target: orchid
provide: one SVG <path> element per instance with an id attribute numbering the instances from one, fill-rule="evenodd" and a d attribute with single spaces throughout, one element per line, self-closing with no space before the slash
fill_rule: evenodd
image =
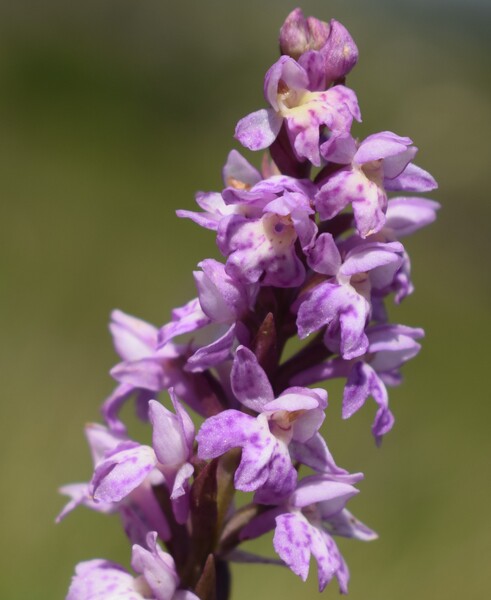
<path id="1" fill-rule="evenodd" d="M 63 486 L 60 491 L 70 498 L 56 521 L 80 506 L 105 514 L 119 514 L 132 547 L 132 573 L 112 561 L 97 559 L 79 563 L 67 595 L 68 600 L 140 599 L 165 600 L 229 600 L 231 560 L 284 566 L 306 581 L 312 556 L 316 563 L 320 592 L 335 578 L 342 594 L 348 593 L 349 569 L 335 541 L 336 536 L 369 542 L 378 536 L 346 508 L 365 475 L 348 471 L 336 463 L 322 427 L 325 420 L 332 430 L 336 422 L 329 400 L 336 395 L 330 388 L 332 378 L 343 380 L 341 417 L 348 420 L 372 398 L 377 408 L 371 429 L 377 446 L 393 427 L 398 407 L 389 404 L 388 388 L 400 385 L 402 366 L 419 353 L 423 329 L 390 322 L 386 304 L 392 297 L 397 305 L 413 291 L 409 254 L 400 240 L 435 221 L 438 202 L 412 195 L 437 188 L 433 176 L 412 163 L 417 151 L 411 139 L 385 130 L 358 141 L 351 129 L 361 118 L 356 93 L 346 85 L 346 78 L 358 61 L 358 49 L 346 28 L 335 20 L 324 22 L 294 9 L 280 29 L 281 57 L 266 71 L 263 89 L 268 106 L 239 120 L 235 136 L 249 150 L 269 150 L 258 168 L 235 149 L 229 153 L 222 171 L 223 190 L 197 193 L 198 210 L 179 209 L 176 214 L 213 233 L 221 259 L 203 258 L 193 273 L 195 294 L 172 311 L 169 319 L 158 327 L 116 309 L 111 316 L 110 330 L 120 361 L 109 371 L 117 386 L 101 407 L 105 425 L 88 425 L 86 432 L 94 464 L 90 481 Z M 151 442 L 142 443 L 130 438 L 123 405 L 134 395 L 137 416 L 151 427 Z M 272 531 L 276 559 L 244 551 L 241 543 Z"/>

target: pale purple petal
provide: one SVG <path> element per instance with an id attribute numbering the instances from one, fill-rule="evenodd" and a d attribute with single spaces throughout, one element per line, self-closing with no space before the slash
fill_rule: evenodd
<path id="1" fill-rule="evenodd" d="M 188 218 L 205 228 L 216 231 L 219 223 L 224 216 L 231 214 L 235 211 L 235 208 L 226 206 L 221 194 L 214 192 L 199 192 L 196 196 L 196 203 L 206 212 L 202 213 L 185 210 L 180 210 L 176 211 L 177 216 L 181 218 Z"/>
<path id="2" fill-rule="evenodd" d="M 125 449 L 115 452 L 98 464 L 91 482 L 94 499 L 106 502 L 118 502 L 132 492 L 137 486 L 141 484 L 156 465 L 157 460 L 153 449 L 147 446 L 136 445 L 135 447 Z"/>
<path id="3" fill-rule="evenodd" d="M 134 578 L 118 564 L 108 561 L 100 559 L 97 559 L 80 563 L 76 567 L 75 573 L 70 586 L 66 600 L 106 600 L 110 598 L 113 600 L 143 600 L 144 597 L 135 590 L 134 583 Z"/>
<path id="4" fill-rule="evenodd" d="M 417 197 L 400 197 L 389 200 L 386 216 L 386 227 L 394 231 L 397 238 L 403 237 L 409 235 L 422 228 L 432 223 L 436 218 L 436 213 L 440 207 L 440 203 L 430 200 Z"/>
<path id="5" fill-rule="evenodd" d="M 364 297 L 356 292 L 351 286 L 339 286 L 345 289 L 339 291 L 338 296 L 338 301 L 341 307 L 337 321 L 333 321 L 329 326 L 324 337 L 324 343 L 330 348 L 333 346 L 332 341 L 335 340 L 334 346 L 339 346 L 339 351 L 342 357 L 347 360 L 360 356 L 366 352 L 368 347 L 368 341 L 364 329 L 370 314 L 370 305 Z M 340 303 L 344 300 L 344 304 Z"/>
<path id="6" fill-rule="evenodd" d="M 390 264 L 395 263 L 399 266 L 401 262 L 401 258 L 400 254 L 404 249 L 399 242 L 385 243 L 370 242 L 372 243 L 363 243 L 350 250 L 346 256 L 345 260 L 339 271 L 342 275 L 350 276 L 370 271 L 378 267 Z"/>
<path id="7" fill-rule="evenodd" d="M 328 140 L 321 145 L 321 154 L 327 161 L 343 165 L 351 164 L 356 151 L 356 142 L 349 132 L 345 132 L 330 136 Z"/>
<path id="8" fill-rule="evenodd" d="M 56 523 L 60 523 L 69 513 L 79 506 L 84 506 L 97 512 L 106 513 L 110 513 L 116 511 L 116 507 L 113 502 L 108 503 L 102 502 L 95 502 L 90 493 L 88 483 L 75 483 L 62 486 L 59 490 L 60 493 L 69 497 L 70 499 L 57 516 L 55 520 Z"/>
<path id="9" fill-rule="evenodd" d="M 157 546 L 156 541 L 157 536 L 155 532 L 150 532 L 147 537 L 148 550 L 138 545 L 134 545 L 132 549 L 132 567 L 137 573 L 141 574 L 152 591 L 154 595 L 155 600 L 172 600 L 175 591 L 178 585 L 179 579 L 175 567 L 174 561 L 170 554 L 165 553 Z"/>
<path id="10" fill-rule="evenodd" d="M 277 468 L 282 466 L 277 462 L 272 468 L 271 462 L 279 441 L 270 432 L 266 418 L 254 418 L 234 410 L 228 410 L 206 420 L 197 435 L 198 447 L 198 457 L 203 458 L 213 458 L 221 455 L 232 448 L 242 447 L 242 454 L 241 461 L 235 475 L 235 487 L 243 491 L 253 491 L 263 486 L 270 476 L 274 481 Z"/>
<path id="11" fill-rule="evenodd" d="M 388 407 L 388 394 L 384 383 L 368 363 L 358 362 L 354 366 L 346 385 L 343 400 L 343 410 L 342 415 L 344 419 L 348 418 L 362 406 L 367 398 L 371 395 L 379 406 L 372 427 L 372 432 L 378 445 L 383 436 L 392 429 L 394 422 L 394 418 Z"/>
<path id="12" fill-rule="evenodd" d="M 183 496 L 189 492 L 188 484 L 189 478 L 193 475 L 194 467 L 189 463 L 184 463 L 179 469 L 176 473 L 170 496 L 172 501 Z M 182 520 L 179 520 L 182 524 L 186 519 Z"/>
<path id="13" fill-rule="evenodd" d="M 136 360 L 147 357 L 153 353 L 157 346 L 157 329 L 153 326 L 137 318 L 131 316 L 119 310 L 114 310 L 111 314 L 111 322 L 109 327 L 113 337 L 113 341 L 117 352 L 125 361 Z"/>
<path id="14" fill-rule="evenodd" d="M 293 467 L 287 445 L 271 434 L 274 441 L 274 446 L 268 462 L 264 467 L 268 474 L 260 486 L 256 485 L 257 491 L 254 498 L 254 502 L 262 504 L 278 504 L 288 496 L 295 488 L 297 477 L 297 470 Z M 247 446 L 245 449 L 251 462 L 257 459 L 258 453 L 256 448 Z M 257 475 L 263 475 L 258 470 Z M 242 461 L 240 467 L 242 467 Z"/>
<path id="15" fill-rule="evenodd" d="M 179 420 L 179 425 L 182 436 L 188 449 L 189 455 L 191 454 L 195 437 L 195 427 L 191 418 L 178 398 L 178 396 L 174 389 L 170 387 L 169 392 L 176 414 Z"/>
<path id="16" fill-rule="evenodd" d="M 393 179 L 388 179 L 384 180 L 384 185 L 386 190 L 393 191 L 422 192 L 430 191 L 436 189 L 438 185 L 433 177 L 428 172 L 417 166 L 411 163 L 410 163 L 401 174 Z"/>
<path id="17" fill-rule="evenodd" d="M 261 410 L 273 413 L 277 411 L 293 412 L 300 411 L 309 411 L 318 407 L 321 403 L 319 398 L 316 398 L 314 394 L 303 393 L 303 388 L 292 388 L 291 390 L 287 390 L 280 395 L 279 397 L 264 405 Z"/>
<path id="18" fill-rule="evenodd" d="M 232 389 L 237 399 L 244 405 L 258 412 L 262 412 L 266 404 L 274 400 L 274 396 L 272 388 L 267 375 L 259 364 L 256 357 L 252 351 L 243 346 L 239 346 L 237 349 L 230 377 Z"/>
<path id="19" fill-rule="evenodd" d="M 327 511 L 323 512 L 323 505 L 321 502 L 318 507 L 321 517 L 329 520 L 326 524 L 331 534 L 356 539 L 363 541 L 371 541 L 378 538 L 377 533 L 357 519 L 346 508 L 334 515 L 330 514 L 330 507 L 327 505 Z"/>
<path id="20" fill-rule="evenodd" d="M 307 259 L 308 265 L 315 271 L 327 275 L 333 276 L 337 274 L 341 265 L 341 257 L 333 237 L 330 233 L 322 233 L 317 239 L 312 249 L 308 252 Z"/>
<path id="21" fill-rule="evenodd" d="M 343 558 L 340 552 L 338 556 L 340 563 L 338 568 L 336 572 L 336 576 L 339 585 L 340 593 L 345 595 L 348 594 L 348 585 L 350 577 L 350 573 L 347 564 Z M 328 537 L 328 533 L 323 532 L 324 537 Z"/>
<path id="22" fill-rule="evenodd" d="M 323 93 L 323 97 L 330 103 L 337 108 L 336 118 L 331 129 L 342 132 L 349 131 L 353 118 L 361 123 L 361 115 L 356 94 L 352 89 L 342 85 L 336 85 Z"/>
<path id="23" fill-rule="evenodd" d="M 271 434 L 265 420 L 259 421 L 255 418 L 235 410 L 226 410 L 213 417 L 208 418 L 202 425 L 196 437 L 198 444 L 198 456 L 202 459 L 208 459 L 220 456 L 232 448 L 243 447 L 241 463 L 236 473 L 236 488 L 248 491 L 256 489 L 255 484 L 262 485 L 268 476 L 266 468 L 276 443 L 276 439 Z"/>
<path id="24" fill-rule="evenodd" d="M 187 361 L 185 369 L 191 372 L 202 372 L 223 362 L 231 358 L 232 345 L 235 339 L 235 335 L 236 325 L 234 324 L 220 337 L 209 345 L 199 348 Z"/>
<path id="25" fill-rule="evenodd" d="M 238 282 L 225 272 L 225 265 L 213 259 L 207 259 L 198 264 L 202 268 L 202 272 L 193 272 L 198 292 L 201 309 L 213 322 L 224 323 L 230 323 L 243 316 L 249 310 L 257 290 Z"/>
<path id="26" fill-rule="evenodd" d="M 343 482 L 338 482 L 322 476 L 315 475 L 306 477 L 298 484 L 297 488 L 290 497 L 290 503 L 297 508 L 303 508 L 312 504 L 323 502 L 325 510 L 329 506 L 328 515 L 335 514 L 344 508 L 346 503 L 350 498 L 359 493 L 359 491 L 351 485 Z"/>
<path id="27" fill-rule="evenodd" d="M 216 231 L 221 218 L 216 216 L 198 212 L 181 209 L 176 211 L 176 216 L 180 218 L 185 218 L 189 219 L 205 229 Z"/>
<path id="28" fill-rule="evenodd" d="M 372 369 L 366 364 L 360 361 L 354 365 L 348 378 L 344 391 L 342 410 L 342 415 L 343 419 L 349 418 L 361 408 L 370 394 L 371 386 L 371 379 Z"/>
<path id="29" fill-rule="evenodd" d="M 282 216 L 287 216 L 296 211 L 300 211 L 310 215 L 314 214 L 314 210 L 311 208 L 308 196 L 298 192 L 284 192 L 281 196 L 276 198 L 268 203 L 264 208 L 264 212 L 270 212 Z"/>
<path id="30" fill-rule="evenodd" d="M 222 171 L 222 177 L 226 186 L 232 185 L 236 182 L 239 182 L 248 186 L 253 186 L 261 180 L 262 178 L 258 170 L 253 167 L 237 150 L 233 149 L 229 154 L 225 165 Z"/>
<path id="31" fill-rule="evenodd" d="M 412 140 L 407 137 L 402 137 L 389 131 L 386 131 L 374 134 L 369 136 L 362 141 L 355 155 L 353 161 L 359 164 L 385 159 L 399 155 L 406 152 L 408 147 L 412 144 Z M 403 169 L 391 176 L 393 177 L 400 173 Z M 403 168 L 406 166 L 410 159 L 408 159 Z M 386 174 L 385 167 L 384 161 L 384 174 Z M 415 149 L 414 155 L 417 150 Z"/>
<path id="32" fill-rule="evenodd" d="M 235 132 L 235 138 L 244 146 L 253 151 L 264 149 L 270 146 L 276 138 L 280 130 L 283 119 L 273 109 L 261 109 L 248 115 L 240 120 L 237 125 Z"/>
<path id="33" fill-rule="evenodd" d="M 167 388 L 172 382 L 163 368 L 162 361 L 157 358 L 147 358 L 128 362 L 122 362 L 111 369 L 110 374 L 118 382 L 132 386 L 133 389 L 140 388 L 158 392 Z"/>
<path id="34" fill-rule="evenodd" d="M 89 423 L 84 430 L 85 434 L 90 450 L 94 466 L 95 466 L 104 458 L 106 454 L 118 447 L 121 444 L 128 441 L 127 436 L 123 434 L 107 428 L 102 425 L 94 423 Z"/>
<path id="35" fill-rule="evenodd" d="M 312 114 L 309 112 L 306 117 L 304 114 L 291 116 L 287 121 L 289 130 L 290 138 L 293 138 L 293 146 L 296 154 L 299 159 L 305 158 L 310 161 L 313 165 L 319 167 L 321 164 L 321 160 L 319 148 L 319 126 L 316 118 L 312 118 Z"/>
<path id="36" fill-rule="evenodd" d="M 202 311 L 198 298 L 195 298 L 183 306 L 172 311 L 172 321 L 160 329 L 159 335 L 159 344 L 161 348 L 174 337 L 187 333 L 195 331 L 207 325 L 211 322 L 209 317 Z"/>
<path id="37" fill-rule="evenodd" d="M 309 571 L 310 551 L 312 537 L 311 530 L 311 526 L 305 518 L 300 514 L 285 513 L 276 517 L 276 528 L 273 540 L 273 544 L 276 552 L 292 571 L 304 581 L 306 581 Z"/>
<path id="38" fill-rule="evenodd" d="M 311 543 L 311 551 L 317 563 L 318 571 L 319 592 L 322 592 L 334 576 L 339 568 L 339 552 L 335 543 L 327 534 L 316 527 L 311 527 L 311 532 L 312 536 Z"/>
<path id="39" fill-rule="evenodd" d="M 411 359 L 419 352 L 421 345 L 414 340 L 424 337 L 424 330 L 417 328 L 412 328 L 400 325 L 383 325 L 367 330 L 367 334 L 369 341 L 369 353 L 374 355 L 370 362 L 371 367 L 377 372 L 392 371 L 399 368 L 405 362 Z"/>
<path id="40" fill-rule="evenodd" d="M 338 284 L 327 281 L 316 286 L 313 290 L 309 291 L 301 301 L 298 311 L 297 318 L 298 335 L 302 340 L 336 318 L 338 311 L 337 293 L 340 287 Z"/>
<path id="41" fill-rule="evenodd" d="M 161 404 L 154 400 L 149 401 L 149 416 L 153 429 L 153 447 L 158 460 L 163 465 L 178 468 L 189 459 L 189 450 L 187 442 L 184 436 L 179 417 L 171 412 Z"/>
<path id="42" fill-rule="evenodd" d="M 342 475 L 348 472 L 337 466 L 330 452 L 324 439 L 321 434 L 317 433 L 306 442 L 300 443 L 292 441 L 289 447 L 293 459 L 300 462 L 305 465 L 320 473 L 329 473 Z"/>
<path id="43" fill-rule="evenodd" d="M 281 79 L 289 89 L 307 89 L 308 85 L 308 76 L 304 69 L 292 58 L 288 56 L 281 56 L 279 60 L 270 67 L 265 76 L 264 87 L 264 94 L 266 99 L 275 111 L 279 111 L 278 96 L 279 92 L 278 88 Z"/>

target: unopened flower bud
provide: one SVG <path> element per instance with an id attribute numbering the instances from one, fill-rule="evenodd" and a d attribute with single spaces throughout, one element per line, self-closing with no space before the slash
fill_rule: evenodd
<path id="1" fill-rule="evenodd" d="M 358 50 L 356 45 L 346 28 L 336 20 L 332 19 L 330 23 L 330 32 L 325 44 L 321 51 L 324 57 L 325 74 L 327 81 L 334 81 L 344 78 L 352 69 L 356 65 L 358 58 Z"/>
<path id="2" fill-rule="evenodd" d="M 328 24 L 313 17 L 305 18 L 301 9 L 297 8 L 289 14 L 281 28 L 280 33 L 280 47 L 281 53 L 291 56 L 296 60 L 305 52 L 311 50 L 320 50 L 326 42 L 329 36 L 330 29 Z"/>

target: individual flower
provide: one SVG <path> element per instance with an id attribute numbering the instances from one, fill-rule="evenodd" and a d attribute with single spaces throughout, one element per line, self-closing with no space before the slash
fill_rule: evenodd
<path id="1" fill-rule="evenodd" d="M 326 91 L 315 92 L 309 91 L 309 77 L 305 69 L 292 58 L 288 56 L 282 56 L 266 73 L 264 85 L 265 97 L 271 107 L 254 112 L 240 120 L 236 127 L 235 136 L 244 146 L 252 150 L 258 150 L 266 148 L 274 142 L 283 123 L 285 123 L 290 140 L 298 160 L 308 159 L 314 166 L 320 166 L 321 160 L 319 149 L 320 138 L 319 127 L 326 126 L 330 132 L 338 134 L 348 132 L 354 119 L 361 121 L 359 109 L 355 93 L 350 89 L 342 85 L 335 86 Z"/>
<path id="2" fill-rule="evenodd" d="M 106 513 L 119 513 L 123 523 L 125 531 L 132 542 L 141 542 L 150 530 L 156 530 L 163 540 L 169 539 L 170 535 L 169 527 L 166 519 L 162 513 L 152 490 L 152 484 L 160 482 L 159 477 L 154 474 L 142 481 L 136 486 L 123 498 L 116 499 L 112 498 L 94 498 L 92 486 L 90 482 L 69 484 L 60 488 L 60 493 L 69 496 L 70 500 L 62 510 L 55 521 L 59 522 L 78 506 L 84 506 L 97 512 Z M 107 457 L 115 453 L 123 453 L 137 445 L 122 434 L 117 434 L 101 425 L 95 424 L 90 424 L 84 429 L 91 452 L 95 471 L 103 463 Z"/>
<path id="3" fill-rule="evenodd" d="M 370 294 L 373 287 L 386 287 L 392 281 L 394 274 L 401 262 L 402 245 L 397 242 L 390 243 L 360 242 L 347 252 L 343 260 L 339 250 L 331 234 L 323 233 L 318 238 L 308 257 L 309 264 L 313 270 L 328 277 L 310 288 L 299 297 L 293 308 L 297 313 L 297 324 L 299 337 L 303 339 L 312 333 L 327 325 L 327 329 L 324 338 L 327 346 L 340 351 L 344 359 L 352 359 L 365 353 L 369 343 L 364 331 L 370 316 Z"/>
<path id="4" fill-rule="evenodd" d="M 323 591 L 334 576 L 338 579 L 341 592 L 346 595 L 349 577 L 348 568 L 332 536 L 337 535 L 354 538 L 365 541 L 376 539 L 377 535 L 373 531 L 356 519 L 345 508 L 347 501 L 359 492 L 353 485 L 359 478 L 353 476 L 350 482 L 341 482 L 326 476 L 308 476 L 298 483 L 297 487 L 282 504 L 263 513 L 248 523 L 241 533 L 241 539 L 252 539 L 275 528 L 273 544 L 277 553 L 290 569 L 304 581 L 308 578 L 310 557 L 315 557 L 318 568 L 319 591 Z"/>
<path id="5" fill-rule="evenodd" d="M 115 309 L 111 315 L 110 329 L 116 350 L 123 360 L 111 369 L 111 375 L 119 384 L 103 404 L 102 413 L 110 428 L 116 432 L 124 433 L 127 429 L 118 415 L 122 406 L 130 396 L 136 395 L 137 414 L 144 421 L 148 421 L 148 402 L 163 390 L 174 387 L 179 397 L 192 407 L 199 407 L 200 401 L 192 375 L 184 372 L 183 367 L 186 361 L 186 349 L 169 343 L 160 348 L 158 341 L 158 329 L 153 325 Z"/>
<path id="6" fill-rule="evenodd" d="M 315 202 L 321 220 L 330 220 L 351 203 L 358 233 L 364 238 L 379 231 L 384 225 L 387 206 L 387 190 L 400 190 L 416 192 L 424 192 L 437 188 L 435 180 L 427 172 L 411 163 L 417 151 L 410 138 L 399 136 L 391 132 L 386 131 L 371 135 L 359 144 L 348 134 L 334 135 L 321 146 L 322 155 L 328 161 L 347 166 L 330 175 L 317 194 Z"/>
<path id="7" fill-rule="evenodd" d="M 297 238 L 304 252 L 310 247 L 317 231 L 315 224 L 311 218 L 314 212 L 307 197 L 297 192 L 285 192 L 283 195 L 267 203 L 262 210 L 262 215 L 257 219 L 234 215 L 223 220 L 218 230 L 217 243 L 221 252 L 227 256 L 226 271 L 240 281 L 280 287 L 296 287 L 305 280 L 305 267 L 297 254 L 296 245 Z"/>
<path id="8" fill-rule="evenodd" d="M 122 567 L 115 563 L 100 559 L 83 562 L 78 564 L 67 595 L 66 600 L 145 600 L 199 600 L 198 596 L 187 590 L 178 590 L 179 580 L 176 570 L 174 560 L 171 555 L 161 550 L 157 543 L 157 532 L 149 532 L 146 541 L 147 548 L 135 544 L 132 549 L 132 559 L 131 566 L 138 575 L 134 577 Z"/>
<path id="9" fill-rule="evenodd" d="M 372 396 L 378 406 L 377 412 L 372 427 L 372 432 L 378 444 L 382 438 L 393 426 L 394 418 L 388 406 L 388 396 L 386 385 L 393 386 L 398 385 L 401 380 L 400 369 L 403 364 L 418 354 L 421 347 L 417 340 L 424 336 L 423 330 L 400 325 L 385 324 L 371 327 L 366 330 L 368 345 L 366 354 L 348 361 L 339 357 L 331 359 L 322 364 L 311 367 L 295 376 L 290 383 L 294 385 L 307 385 L 338 377 L 346 379 L 343 398 L 342 415 L 344 419 L 349 418 L 362 407 L 368 397 Z"/>
<path id="10" fill-rule="evenodd" d="M 232 448 L 242 447 L 241 460 L 234 477 L 235 487 L 243 491 L 261 490 L 263 502 L 268 494 L 281 497 L 289 493 L 294 489 L 297 475 L 289 454 L 288 447 L 291 441 L 305 442 L 311 439 L 319 429 L 324 419 L 324 410 L 327 404 L 327 394 L 323 389 L 288 388 L 276 399 L 266 374 L 259 364 L 253 352 L 242 346 L 237 349 L 231 374 L 232 389 L 237 399 L 246 408 L 258 414 L 257 418 L 232 408 L 204 421 L 196 437 L 198 444 L 198 455 L 202 460 L 220 456 Z"/>
<path id="11" fill-rule="evenodd" d="M 175 411 L 175 415 L 154 399 L 149 402 L 149 416 L 153 429 L 153 447 L 138 444 L 134 442 L 119 446 L 105 456 L 96 466 L 91 483 L 92 494 L 95 501 L 110 502 L 119 502 L 128 496 L 151 478 L 158 481 L 159 477 L 164 480 L 169 491 L 176 520 L 181 524 L 186 521 L 188 510 L 188 496 L 189 488 L 188 481 L 195 470 L 189 461 L 191 457 L 194 438 L 194 425 L 171 388 L 169 391 Z"/>
<path id="12" fill-rule="evenodd" d="M 397 197 L 389 200 L 386 214 L 385 225 L 378 233 L 370 237 L 370 241 L 394 241 L 407 236 L 435 221 L 437 212 L 440 207 L 439 203 L 428 199 L 417 197 Z M 402 262 L 390 286 L 384 290 L 378 290 L 376 295 L 385 296 L 394 291 L 394 301 L 399 303 L 415 290 L 410 277 L 411 268 L 409 254 L 404 250 L 402 257 Z"/>
<path id="13" fill-rule="evenodd" d="M 177 216 L 183 218 L 188 218 L 192 220 L 202 227 L 216 231 L 220 222 L 223 218 L 232 214 L 249 214 L 251 208 L 246 204 L 227 204 L 221 194 L 217 192 L 199 192 L 196 196 L 196 202 L 204 212 L 199 212 L 184 210 L 180 210 L 176 211 Z M 229 154 L 225 165 L 222 171 L 222 177 L 226 188 L 241 190 L 248 190 L 261 181 L 262 176 L 237 150 L 232 150 Z"/>
<path id="14" fill-rule="evenodd" d="M 259 288 L 255 284 L 250 285 L 240 281 L 228 274 L 223 264 L 213 259 L 206 259 L 197 265 L 203 269 L 193 273 L 199 296 L 181 307 L 172 311 L 172 320 L 159 331 L 159 344 L 164 350 L 173 338 L 185 334 L 195 333 L 204 329 L 213 342 L 202 344 L 197 349 L 195 337 L 189 344 L 188 356 L 184 369 L 189 372 L 201 372 L 222 362 L 231 357 L 231 349 L 236 336 L 237 323 L 247 315 L 252 308 Z"/>

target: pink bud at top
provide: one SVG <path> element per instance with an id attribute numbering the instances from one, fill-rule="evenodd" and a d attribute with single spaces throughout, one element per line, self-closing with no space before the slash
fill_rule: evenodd
<path id="1" fill-rule="evenodd" d="M 289 14 L 281 28 L 280 33 L 280 49 L 282 54 L 285 54 L 297 59 L 304 53 L 309 50 L 320 50 L 326 42 L 329 36 L 330 28 L 328 24 L 313 17 L 305 18 L 301 9 L 297 8 Z"/>
<path id="2" fill-rule="evenodd" d="M 330 25 L 330 29 L 329 36 L 322 50 L 324 56 L 326 76 L 328 80 L 335 81 L 344 78 L 353 68 L 356 64 L 358 59 L 358 49 L 348 30 L 340 23 L 332 18 Z"/>

